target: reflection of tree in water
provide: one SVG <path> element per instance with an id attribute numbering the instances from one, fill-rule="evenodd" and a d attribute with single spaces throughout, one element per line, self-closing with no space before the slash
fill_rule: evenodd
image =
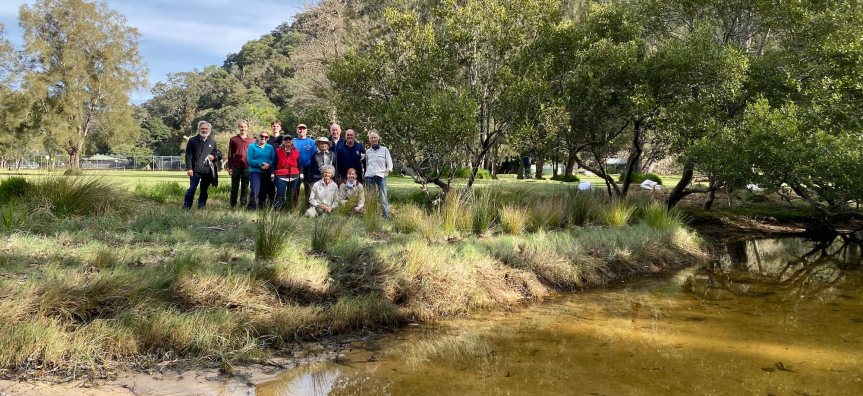
<path id="1" fill-rule="evenodd" d="M 778 294 L 785 299 L 793 299 L 808 295 L 818 294 L 833 286 L 844 277 L 845 271 L 859 269 L 861 262 L 861 250 L 860 245 L 844 239 L 811 243 L 798 238 L 787 238 L 783 239 L 744 241 L 727 244 L 727 254 L 718 261 L 705 268 L 688 284 L 690 291 L 703 294 L 713 298 L 719 298 L 723 292 L 730 292 L 739 296 L 762 296 Z"/>

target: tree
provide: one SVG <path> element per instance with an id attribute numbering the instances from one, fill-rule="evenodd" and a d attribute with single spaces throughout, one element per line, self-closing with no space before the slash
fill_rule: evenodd
<path id="1" fill-rule="evenodd" d="M 137 39 L 139 35 L 136 29 L 127 27 L 125 18 L 104 3 L 94 3 L 81 0 L 40 0 L 31 6 L 22 6 L 19 16 L 20 23 L 24 31 L 24 51 L 34 60 L 34 67 L 25 73 L 23 88 L 34 96 L 35 127 L 70 156 L 70 167 L 77 168 L 87 140 L 97 131 L 112 136 L 129 131 L 111 129 L 110 125 L 125 117 L 131 119 L 129 108 L 129 91 L 146 86 L 144 65 L 138 51 Z M 131 132 L 138 133 L 134 127 Z"/>

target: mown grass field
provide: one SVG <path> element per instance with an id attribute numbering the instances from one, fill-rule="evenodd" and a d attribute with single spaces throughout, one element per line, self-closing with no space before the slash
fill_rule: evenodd
<path id="1" fill-rule="evenodd" d="M 480 181 L 473 195 L 450 198 L 442 207 L 430 208 L 409 178 L 391 178 L 392 220 L 382 220 L 375 210 L 363 215 L 334 214 L 314 221 L 291 213 L 232 211 L 227 204 L 229 181 L 213 190 L 206 210 L 179 209 L 187 178 L 178 173 L 100 172 L 78 177 L 30 174 L 23 179 L 0 176 L 0 230 L 4 235 L 0 252 L 0 369 L 0 374 L 28 376 L 101 376 L 120 368 L 146 368 L 170 359 L 224 367 L 290 350 L 298 341 L 376 331 L 414 321 L 425 321 L 538 299 L 557 291 L 577 291 L 606 285 L 634 275 L 655 272 L 704 259 L 703 242 L 673 213 L 668 212 L 645 191 L 626 202 L 610 202 L 603 193 L 578 193 L 570 184 L 542 181 Z"/>

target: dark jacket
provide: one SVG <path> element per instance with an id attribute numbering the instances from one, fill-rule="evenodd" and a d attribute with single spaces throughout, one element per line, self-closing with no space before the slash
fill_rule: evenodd
<path id="1" fill-rule="evenodd" d="M 331 137 L 327 139 L 329 139 L 331 143 L 329 148 L 328 150 L 335 153 L 338 147 L 346 142 L 346 139 L 342 137 L 339 138 L 338 141 L 334 141 Z"/>
<path id="2" fill-rule="evenodd" d="M 203 174 L 210 174 L 210 167 L 205 161 L 210 154 L 216 156 L 216 152 L 219 156 L 215 159 L 215 163 L 221 161 L 221 152 L 217 150 L 216 143 L 212 137 L 208 137 L 205 142 L 200 135 L 196 135 L 187 142 L 185 154 L 185 164 L 187 170 L 192 170 L 196 173 Z"/>
<path id="3" fill-rule="evenodd" d="M 353 147 L 349 147 L 346 143 L 341 144 L 336 150 L 336 161 L 338 178 L 343 180 L 346 179 L 347 170 L 351 168 L 356 169 L 359 180 L 362 180 L 364 174 L 363 169 L 363 157 L 367 151 L 361 143 L 355 141 Z"/>
<path id="4" fill-rule="evenodd" d="M 209 166 L 209 175 L 212 179 L 211 184 L 214 187 L 218 187 L 218 172 L 222 157 L 221 153 L 218 149 L 214 149 L 211 154 L 214 156 L 214 161 L 210 161 L 208 164 Z"/>
<path id="5" fill-rule="evenodd" d="M 316 152 L 311 159 L 311 164 L 309 168 L 306 182 L 312 184 L 323 178 L 321 170 L 325 165 L 329 165 L 333 166 L 335 170 L 334 177 L 339 174 L 335 159 L 335 153 L 328 150 L 324 152 Z"/>

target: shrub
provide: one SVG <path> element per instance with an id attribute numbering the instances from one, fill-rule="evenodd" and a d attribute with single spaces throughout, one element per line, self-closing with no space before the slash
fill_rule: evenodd
<path id="1" fill-rule="evenodd" d="M 274 258 L 280 254 L 284 249 L 288 238 L 290 234 L 295 228 L 296 219 L 288 214 L 267 210 L 262 210 L 258 212 L 257 228 L 255 247 L 255 255 L 258 260 L 269 260 Z"/>
<path id="2" fill-rule="evenodd" d="M 353 222 L 345 221 L 345 218 L 334 218 L 331 214 L 324 217 L 315 219 L 313 229 L 311 241 L 311 247 L 312 251 L 321 252 L 331 252 L 335 245 L 350 238 L 351 231 L 353 226 Z"/>
<path id="3" fill-rule="evenodd" d="M 658 174 L 652 173 L 643 174 L 637 172 L 633 172 L 631 176 L 631 182 L 635 184 L 639 184 L 646 180 L 651 180 L 661 185 L 663 184 L 662 178 Z M 622 173 L 621 174 L 618 181 L 622 182 L 625 175 L 626 174 Z"/>
<path id="4" fill-rule="evenodd" d="M 11 201 L 16 198 L 23 196 L 26 192 L 30 184 L 24 177 L 11 177 L 0 182 L 0 203 L 3 203 Z"/>
<path id="5" fill-rule="evenodd" d="M 415 205 L 408 204 L 400 207 L 393 217 L 393 225 L 398 232 L 408 234 L 417 231 L 424 220 L 425 216 L 424 211 Z"/>
<path id="6" fill-rule="evenodd" d="M 567 175 L 559 174 L 557 175 L 552 177 L 551 180 L 564 182 L 569 183 L 576 182 L 580 182 L 580 178 L 576 175 Z"/>
<path id="7" fill-rule="evenodd" d="M 502 207 L 499 213 L 501 227 L 503 231 L 509 234 L 516 235 L 523 232 L 529 220 L 529 217 L 526 209 L 522 207 L 506 205 Z"/>
<path id="8" fill-rule="evenodd" d="M 70 168 L 66 170 L 63 173 L 64 176 L 81 176 L 85 173 L 79 168 Z"/>
<path id="9" fill-rule="evenodd" d="M 473 169 L 469 167 L 458 167 L 455 171 L 453 177 L 459 179 L 468 179 Z M 478 169 L 475 179 L 478 180 L 489 180 L 493 179 L 493 178 L 490 172 L 484 169 Z M 447 166 L 443 169 L 441 173 L 444 177 L 450 173 L 451 168 Z M 433 173 L 429 176 L 434 177 L 437 175 Z"/>
<path id="10" fill-rule="evenodd" d="M 153 184 L 137 184 L 134 192 L 146 198 L 151 199 L 160 203 L 173 202 L 180 202 L 186 191 L 178 182 L 160 182 Z"/>

